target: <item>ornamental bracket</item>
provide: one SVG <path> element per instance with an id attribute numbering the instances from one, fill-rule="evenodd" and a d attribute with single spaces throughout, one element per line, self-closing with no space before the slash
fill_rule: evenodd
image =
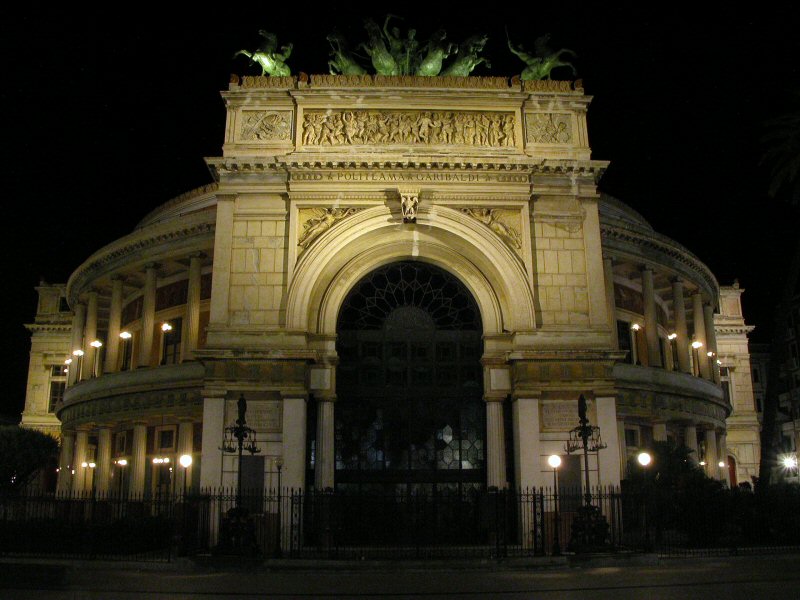
<path id="1" fill-rule="evenodd" d="M 420 199 L 420 193 L 419 189 L 398 189 L 400 198 L 401 210 L 404 223 L 416 223 L 417 216 Z"/>

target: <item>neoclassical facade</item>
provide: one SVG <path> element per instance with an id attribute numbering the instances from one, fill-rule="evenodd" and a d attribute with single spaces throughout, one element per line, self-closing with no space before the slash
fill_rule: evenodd
<path id="1" fill-rule="evenodd" d="M 585 119 L 590 100 L 577 82 L 517 82 L 501 78 L 314 76 L 234 79 L 223 96 L 228 111 L 222 156 L 206 159 L 217 183 L 173 199 L 146 217 L 132 233 L 97 251 L 75 270 L 65 287 L 41 285 L 24 425 L 61 431 L 60 489 L 149 493 L 187 483 L 195 488 L 233 486 L 238 472 L 233 457 L 223 452 L 225 429 L 234 423 L 239 395 L 248 399 L 247 421 L 258 433 L 259 454 L 247 458 L 241 476 L 248 486 L 273 485 L 280 464 L 283 485 L 294 488 L 391 489 L 541 486 L 553 481 L 547 456 L 564 453 L 570 430 L 578 425 L 578 396 L 587 397 L 589 416 L 607 447 L 591 457 L 591 482 L 617 485 L 625 475 L 629 456 L 656 440 L 686 444 L 712 477 L 727 478 L 731 455 L 739 482 L 756 473 L 758 430 L 738 287 L 721 289 L 711 271 L 685 247 L 662 235 L 623 202 L 599 194 L 596 183 L 608 163 L 591 159 Z M 562 481 L 580 483 L 582 466 L 577 457 L 563 456 Z M 195 459 L 186 472 L 175 464 L 182 453 Z M 66 389 L 53 397 L 53 382 Z"/>

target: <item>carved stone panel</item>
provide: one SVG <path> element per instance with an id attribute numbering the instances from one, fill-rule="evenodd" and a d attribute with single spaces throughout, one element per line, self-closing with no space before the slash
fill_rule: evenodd
<path id="1" fill-rule="evenodd" d="M 298 211 L 300 227 L 297 244 L 303 250 L 307 249 L 318 237 L 339 221 L 356 213 L 359 209 L 353 208 L 331 207 L 315 207 L 313 208 L 303 208 Z"/>
<path id="2" fill-rule="evenodd" d="M 509 147 L 515 145 L 515 117 L 514 113 L 494 112 L 460 111 L 343 110 L 339 111 L 308 111 L 304 112 L 302 143 L 306 146 L 379 145 L 456 145 L 490 147 Z"/>
<path id="3" fill-rule="evenodd" d="M 282 428 L 281 421 L 281 403 L 278 401 L 248 401 L 247 406 L 246 420 L 248 426 L 260 433 L 281 432 Z M 237 400 L 230 399 L 226 401 L 226 427 L 234 426 L 238 415 Z"/>
<path id="4" fill-rule="evenodd" d="M 247 110 L 241 112 L 241 124 L 238 137 L 240 141 L 265 142 L 274 142 L 291 141 L 291 131 L 292 111 L 275 111 L 267 110 L 251 111 Z"/>
<path id="5" fill-rule="evenodd" d="M 545 399 L 540 401 L 540 432 L 562 432 L 569 431 L 579 425 L 578 402 L 574 400 L 549 400 Z M 597 414 L 596 403 L 591 399 L 587 399 L 587 416 L 591 424 L 597 425 Z"/>
<path id="6" fill-rule="evenodd" d="M 528 142 L 536 144 L 569 144 L 573 142 L 572 120 L 570 114 L 550 113 L 536 113 L 526 115 L 526 131 Z"/>
<path id="7" fill-rule="evenodd" d="M 519 230 L 519 215 L 518 211 L 498 209 L 478 208 L 461 208 L 462 212 L 484 224 L 502 239 L 507 245 L 516 250 L 520 250 L 522 246 L 522 240 Z"/>

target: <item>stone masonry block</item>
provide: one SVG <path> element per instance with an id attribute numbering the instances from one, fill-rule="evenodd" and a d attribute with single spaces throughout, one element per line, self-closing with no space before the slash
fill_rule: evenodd
<path id="1" fill-rule="evenodd" d="M 252 237 L 261 236 L 261 225 L 260 221 L 247 221 L 247 235 Z"/>
<path id="2" fill-rule="evenodd" d="M 233 236 L 238 237 L 242 237 L 247 236 L 247 221 L 235 221 L 233 224 Z"/>
<path id="3" fill-rule="evenodd" d="M 571 251 L 572 259 L 572 267 L 574 273 L 586 273 L 586 266 L 585 255 L 583 251 Z"/>
<path id="4" fill-rule="evenodd" d="M 263 272 L 274 272 L 274 259 L 276 251 L 271 248 L 265 248 L 261 250 L 261 263 Z"/>
<path id="5" fill-rule="evenodd" d="M 229 310 L 240 310 L 244 308 L 244 302 L 243 304 L 245 286 L 233 286 L 230 288 L 229 305 Z"/>
<path id="6" fill-rule="evenodd" d="M 231 273 L 241 273 L 245 272 L 245 257 L 246 249 L 233 249 L 231 255 Z"/>
<path id="7" fill-rule="evenodd" d="M 276 229 L 276 225 L 275 221 L 268 220 L 262 222 L 262 236 L 274 236 Z"/>
<path id="8" fill-rule="evenodd" d="M 250 310 L 256 309 L 258 307 L 259 289 L 257 286 L 246 286 L 244 289 L 244 296 L 243 303 L 245 309 Z"/>
<path id="9" fill-rule="evenodd" d="M 547 251 L 543 251 L 544 255 L 544 272 L 549 273 L 558 273 L 558 252 L 550 250 L 545 250 Z"/>
<path id="10" fill-rule="evenodd" d="M 558 273 L 565 274 L 569 273 L 573 273 L 572 257 L 572 253 L 566 251 L 558 252 Z"/>
<path id="11" fill-rule="evenodd" d="M 264 310 L 271 309 L 273 308 L 272 303 L 274 286 L 264 286 L 259 289 L 259 295 L 258 308 Z"/>

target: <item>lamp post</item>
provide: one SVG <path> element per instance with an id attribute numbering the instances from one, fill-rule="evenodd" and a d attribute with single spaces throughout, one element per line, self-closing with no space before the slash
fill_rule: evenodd
<path id="1" fill-rule="evenodd" d="M 634 358 L 634 364 L 641 365 L 641 362 L 639 356 L 639 332 L 642 326 L 637 323 L 631 324 L 631 329 L 634 333 L 634 342 L 633 346 Z"/>
<path id="2" fill-rule="evenodd" d="M 79 382 L 81 378 L 82 356 L 86 353 L 81 349 L 77 349 L 72 352 L 73 356 L 75 356 L 77 360 L 75 382 Z"/>
<path id="3" fill-rule="evenodd" d="M 652 460 L 651 455 L 647 452 L 642 451 L 637 456 L 637 461 L 644 471 L 644 486 L 645 496 L 643 504 L 643 524 L 645 532 L 645 541 L 644 539 L 645 550 L 650 550 L 650 546 L 649 529 L 647 517 L 647 507 L 649 500 L 649 481 L 647 472 Z"/>
<path id="4" fill-rule="evenodd" d="M 703 346 L 702 342 L 696 340 L 692 342 L 691 346 L 693 350 L 693 356 L 695 368 L 696 371 L 695 376 L 700 376 L 699 349 Z"/>
<path id="5" fill-rule="evenodd" d="M 282 470 L 284 462 L 282 457 L 278 457 L 275 462 L 277 470 L 278 479 L 277 500 L 277 505 L 276 544 L 276 557 L 280 558 L 282 555 L 281 535 L 282 525 L 282 491 L 281 487 L 282 483 Z"/>
<path id="6" fill-rule="evenodd" d="M 183 475 L 183 499 L 184 503 L 186 502 L 187 492 L 187 483 L 188 469 L 192 464 L 193 460 L 192 456 L 188 454 L 180 455 L 179 461 L 180 465 L 184 468 Z"/>
<path id="7" fill-rule="evenodd" d="M 130 369 L 130 362 L 132 354 L 131 349 L 131 344 L 132 334 L 128 331 L 123 331 L 118 335 L 122 340 L 122 361 L 120 367 L 121 372 L 122 371 Z"/>
<path id="8" fill-rule="evenodd" d="M 161 347 L 162 357 L 159 364 L 166 364 L 167 358 L 166 353 L 166 342 L 167 336 L 171 330 L 172 331 L 173 327 L 170 323 L 166 322 L 161 325 L 162 336 L 162 340 Z"/>
<path id="9" fill-rule="evenodd" d="M 554 492 L 553 496 L 554 506 L 554 518 L 552 552 L 553 555 L 561 555 L 559 530 L 560 528 L 560 523 L 558 505 L 558 479 L 557 477 L 558 469 L 562 462 L 560 456 L 556 455 L 551 455 L 548 459 L 549 466 L 553 469 L 554 485 Z"/>
<path id="10" fill-rule="evenodd" d="M 126 496 L 126 491 L 125 468 L 128 463 L 127 459 L 122 458 L 115 461 L 120 468 L 120 484 L 119 486 L 120 496 Z"/>
<path id="11" fill-rule="evenodd" d="M 236 504 L 237 509 L 241 509 L 242 483 L 242 462 L 243 450 L 247 450 L 251 454 L 260 453 L 261 449 L 256 446 L 256 434 L 255 430 L 247 426 L 246 418 L 247 404 L 244 395 L 241 394 L 237 404 L 238 414 L 238 418 L 233 426 L 225 428 L 224 433 L 225 438 L 223 447 L 220 449 L 224 452 L 238 455 L 237 491 Z M 245 439 L 249 442 L 245 446 Z M 234 439 L 236 443 L 234 446 Z"/>

